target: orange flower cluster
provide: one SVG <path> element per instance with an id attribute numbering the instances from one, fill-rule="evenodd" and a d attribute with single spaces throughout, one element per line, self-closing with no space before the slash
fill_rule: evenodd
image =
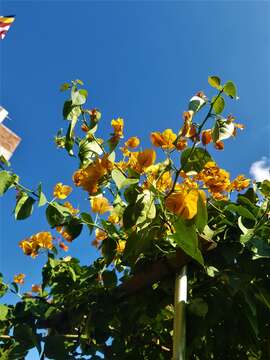
<path id="1" fill-rule="evenodd" d="M 64 204 L 65 207 L 70 211 L 73 216 L 77 215 L 79 212 L 79 210 L 74 208 L 70 202 L 66 201 Z"/>
<path id="2" fill-rule="evenodd" d="M 158 168 L 148 173 L 147 174 L 147 179 L 144 185 L 145 188 L 149 188 L 150 185 L 154 186 L 160 191 L 165 193 L 171 189 L 173 182 L 171 174 L 169 171 L 167 171 L 159 175 L 158 172 Z"/>
<path id="3" fill-rule="evenodd" d="M 224 169 L 220 169 L 216 164 L 216 163 L 211 161 L 211 162 L 206 163 L 203 170 L 197 175 L 197 179 L 201 181 L 202 181 L 214 198 L 219 199 L 224 199 L 224 192 L 226 192 L 230 190 L 230 174 L 226 171 Z"/>
<path id="4" fill-rule="evenodd" d="M 250 183 L 250 179 L 245 178 L 244 175 L 239 175 L 238 177 L 231 182 L 230 190 L 231 190 L 241 191 L 249 187 Z"/>
<path id="5" fill-rule="evenodd" d="M 38 252 L 40 248 L 52 250 L 53 246 L 53 240 L 52 236 L 50 232 L 40 232 L 36 234 L 35 234 L 28 238 L 21 241 L 19 244 L 23 251 L 26 255 L 29 255 L 34 258 L 38 255 Z"/>
<path id="6" fill-rule="evenodd" d="M 127 162 L 119 162 L 118 165 L 124 172 L 128 167 L 132 169 L 138 173 L 144 173 L 150 166 L 154 164 L 156 157 L 156 152 L 152 149 L 145 149 L 144 151 L 138 152 L 130 152 L 126 155 L 129 158 Z"/>
<path id="7" fill-rule="evenodd" d="M 94 195 L 98 190 L 98 184 L 101 178 L 106 175 L 113 169 L 113 164 L 108 158 L 106 154 L 102 159 L 97 158 L 94 162 L 90 164 L 85 168 L 80 169 L 76 171 L 73 175 L 73 182 L 77 187 L 81 187 L 91 195 Z"/>

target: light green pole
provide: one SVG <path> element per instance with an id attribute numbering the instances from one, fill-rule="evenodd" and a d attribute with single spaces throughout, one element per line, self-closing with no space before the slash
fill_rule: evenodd
<path id="1" fill-rule="evenodd" d="M 186 327 L 185 314 L 185 310 L 187 299 L 187 267 L 185 264 L 182 268 L 179 273 L 176 274 L 175 285 L 174 310 L 174 318 L 173 341 L 173 356 L 172 360 L 185 360 L 186 340 Z"/>

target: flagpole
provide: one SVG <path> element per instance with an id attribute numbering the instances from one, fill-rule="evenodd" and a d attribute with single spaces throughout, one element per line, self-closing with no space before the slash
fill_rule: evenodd
<path id="1" fill-rule="evenodd" d="M 173 356 L 172 360 L 185 360 L 186 340 L 186 327 L 185 310 L 187 299 L 187 267 L 186 265 L 182 267 L 179 273 L 176 274 L 175 283 L 174 309 L 174 318 L 173 341 Z"/>

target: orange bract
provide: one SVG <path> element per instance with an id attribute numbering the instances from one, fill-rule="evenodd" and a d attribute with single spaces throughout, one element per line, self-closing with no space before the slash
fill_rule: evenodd
<path id="1" fill-rule="evenodd" d="M 184 218 L 185 219 L 192 219 L 197 213 L 197 205 L 199 193 L 197 189 L 192 189 L 190 190 L 182 186 L 182 191 L 178 192 L 175 192 L 171 194 L 166 198 L 165 203 L 166 208 L 175 214 Z"/>
<path id="2" fill-rule="evenodd" d="M 126 146 L 131 148 L 135 148 L 139 146 L 140 142 L 139 138 L 137 137 L 132 137 L 128 139 L 125 143 Z"/>

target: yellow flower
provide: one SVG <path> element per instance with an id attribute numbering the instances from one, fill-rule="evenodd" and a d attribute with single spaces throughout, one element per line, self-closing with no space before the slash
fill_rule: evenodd
<path id="1" fill-rule="evenodd" d="M 154 164 L 156 158 L 156 154 L 154 150 L 152 149 L 147 149 L 138 153 L 137 161 L 141 171 L 140 172 L 146 168 Z"/>
<path id="2" fill-rule="evenodd" d="M 101 229 L 97 228 L 95 231 L 96 238 L 92 241 L 92 245 L 96 247 L 98 247 L 101 241 L 105 240 L 108 236 L 106 232 L 107 231 L 105 231 Z"/>
<path id="3" fill-rule="evenodd" d="M 215 198 L 220 197 L 218 194 L 229 190 L 230 186 L 230 176 L 228 172 L 223 169 L 221 169 L 217 166 L 215 162 L 207 162 L 205 165 L 203 170 L 199 173 L 197 177 L 199 181 L 200 180 L 203 181 L 205 185 L 212 194 L 215 194 Z"/>
<path id="4" fill-rule="evenodd" d="M 61 226 L 57 226 L 56 229 L 56 231 L 60 233 L 65 240 L 69 242 L 72 242 L 73 238 L 71 234 L 67 231 L 66 231 L 65 227 Z M 61 245 L 59 246 L 63 248 Z"/>
<path id="5" fill-rule="evenodd" d="M 15 275 L 13 279 L 15 283 L 20 284 L 24 284 L 24 280 L 26 276 L 25 274 L 21 273 L 16 275 Z"/>
<path id="6" fill-rule="evenodd" d="M 245 178 L 244 175 L 239 175 L 238 177 L 231 182 L 230 190 L 234 190 L 239 191 L 243 190 L 248 187 L 249 187 L 250 181 L 250 179 Z"/>
<path id="7" fill-rule="evenodd" d="M 173 133 L 172 129 L 165 129 L 162 134 L 159 132 L 152 132 L 150 136 L 152 144 L 157 147 L 161 147 L 164 149 L 171 150 L 174 148 L 174 144 L 173 144 L 177 137 L 178 136 L 174 133 Z"/>
<path id="8" fill-rule="evenodd" d="M 79 210 L 74 208 L 71 203 L 67 201 L 67 202 L 64 203 L 64 206 L 70 210 L 71 214 L 75 216 L 75 215 L 79 213 Z"/>
<path id="9" fill-rule="evenodd" d="M 123 253 L 124 250 L 126 245 L 126 241 L 122 240 L 120 240 L 117 242 L 116 251 L 118 253 Z"/>
<path id="10" fill-rule="evenodd" d="M 91 198 L 90 203 L 91 201 L 92 211 L 95 213 L 97 213 L 101 215 L 105 213 L 106 212 L 111 211 L 112 208 L 107 198 L 106 198 L 102 195 L 98 195 L 98 196 Z"/>
<path id="11" fill-rule="evenodd" d="M 112 223 L 113 224 L 118 224 L 120 222 L 120 218 L 117 214 L 117 213 L 112 212 L 108 218 L 108 221 Z"/>
<path id="12" fill-rule="evenodd" d="M 41 285 L 33 284 L 31 288 L 32 292 L 38 293 L 41 292 L 42 288 L 41 289 Z"/>
<path id="13" fill-rule="evenodd" d="M 37 256 L 38 252 L 38 248 L 37 244 L 35 244 L 27 239 L 20 241 L 19 245 L 22 249 L 25 255 L 32 256 L 30 257 L 35 258 Z"/>
<path id="14" fill-rule="evenodd" d="M 64 199 L 71 193 L 72 189 L 70 186 L 64 185 L 61 183 L 57 183 L 54 188 L 53 196 L 59 199 Z"/>
<path id="15" fill-rule="evenodd" d="M 165 203 L 166 208 L 177 215 L 182 217 L 185 219 L 192 219 L 197 213 L 197 205 L 199 193 L 197 189 L 192 189 L 190 190 L 183 187 L 181 192 L 175 192 L 171 194 L 166 198 Z"/>
<path id="16" fill-rule="evenodd" d="M 165 129 L 167 130 L 163 131 L 162 136 L 165 142 L 165 144 L 161 147 L 164 149 L 172 150 L 174 148 L 174 144 L 173 144 L 177 137 L 177 135 L 171 130 L 173 129 Z"/>
<path id="17" fill-rule="evenodd" d="M 126 146 L 131 148 L 135 148 L 139 146 L 140 142 L 139 138 L 137 137 L 132 137 L 128 139 L 125 143 Z"/>
<path id="18" fill-rule="evenodd" d="M 40 232 L 32 236 L 32 241 L 38 245 L 39 247 L 48 249 L 52 249 L 53 247 L 53 245 L 52 240 L 53 240 L 52 236 L 50 232 Z"/>
<path id="19" fill-rule="evenodd" d="M 166 171 L 159 177 L 156 183 L 156 186 L 158 190 L 166 192 L 167 191 L 171 188 L 173 183 L 171 175 L 169 171 Z"/>
<path id="20" fill-rule="evenodd" d="M 106 156 L 105 156 L 101 159 L 97 159 L 92 163 L 90 164 L 85 168 L 77 170 L 73 175 L 73 181 L 76 187 L 77 186 L 81 187 L 86 191 L 88 191 L 91 195 L 95 194 L 98 190 L 98 183 L 101 178 L 110 171 L 110 170 L 113 166 L 113 164 L 108 160 Z"/>
<path id="21" fill-rule="evenodd" d="M 111 122 L 111 126 L 113 127 L 114 131 L 114 135 L 118 138 L 122 137 L 123 136 L 123 132 L 124 120 L 122 118 L 118 118 L 115 120 L 114 118 Z"/>

